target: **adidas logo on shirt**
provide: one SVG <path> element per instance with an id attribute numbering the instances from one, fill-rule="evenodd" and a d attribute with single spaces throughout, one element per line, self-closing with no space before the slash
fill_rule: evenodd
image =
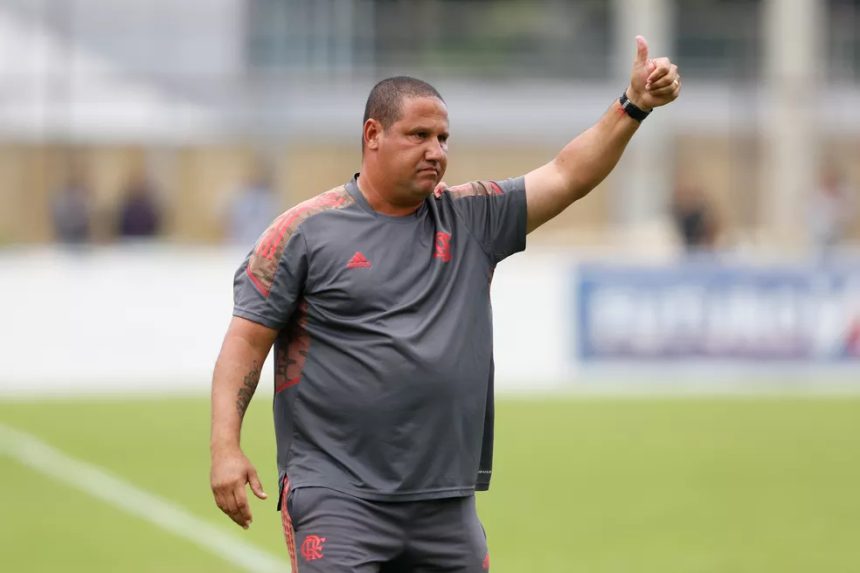
<path id="1" fill-rule="evenodd" d="M 347 268 L 369 268 L 372 266 L 370 261 L 359 251 L 356 252 L 347 264 Z"/>

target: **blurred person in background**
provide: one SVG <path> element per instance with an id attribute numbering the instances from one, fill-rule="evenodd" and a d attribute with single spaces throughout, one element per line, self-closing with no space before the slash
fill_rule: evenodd
<path id="1" fill-rule="evenodd" d="M 808 214 L 811 239 L 818 255 L 825 255 L 843 240 L 848 229 L 854 220 L 856 207 L 855 200 L 855 191 L 847 182 L 844 177 L 836 167 L 829 165 L 822 170 L 819 184 L 812 194 Z"/>
<path id="2" fill-rule="evenodd" d="M 131 177 L 125 190 L 119 208 L 117 227 L 119 237 L 123 239 L 131 239 L 150 238 L 158 236 L 162 230 L 163 216 L 162 208 L 158 199 L 153 185 L 148 177 L 142 172 L 138 172 Z"/>
<path id="3" fill-rule="evenodd" d="M 57 190 L 51 203 L 51 216 L 54 238 L 60 243 L 70 245 L 79 245 L 89 242 L 92 238 L 93 208 L 91 200 L 91 193 L 82 170 L 79 166 L 72 166 L 65 182 Z"/>
<path id="4" fill-rule="evenodd" d="M 255 173 L 248 183 L 240 187 L 235 195 L 229 203 L 227 214 L 227 236 L 230 243 L 247 247 L 253 243 L 269 225 L 278 213 L 278 202 L 272 186 L 272 179 L 270 170 L 262 164 L 258 164 L 255 169 Z"/>
<path id="5" fill-rule="evenodd" d="M 237 271 L 234 281 L 234 312 L 217 361 L 212 381 L 211 486 L 218 507 L 245 529 L 252 523 L 245 484 L 261 499 L 267 498 L 255 469 L 240 447 L 241 425 L 268 353 L 275 344 L 274 412 L 279 466 L 279 507 L 294 572 L 473 571 L 490 570 L 487 541 L 476 512 L 474 491 L 488 489 L 492 470 L 493 420 L 493 377 L 490 281 L 498 261 L 524 249 L 527 235 L 593 189 L 613 168 L 649 110 L 673 101 L 681 91 L 677 68 L 667 58 L 649 59 L 645 40 L 639 37 L 629 86 L 596 123 L 565 146 L 554 160 L 521 177 L 500 181 L 478 181 L 438 190 L 447 165 L 448 117 L 446 104 L 433 86 L 410 77 L 388 78 L 372 88 L 364 113 L 361 171 L 345 184 L 298 205 L 275 220 Z"/>
<path id="6" fill-rule="evenodd" d="M 716 248 L 719 235 L 719 223 L 712 205 L 704 190 L 700 186 L 685 182 L 680 182 L 675 188 L 672 197 L 671 212 L 676 231 L 682 242 L 686 252 L 690 254 L 705 253 Z"/>

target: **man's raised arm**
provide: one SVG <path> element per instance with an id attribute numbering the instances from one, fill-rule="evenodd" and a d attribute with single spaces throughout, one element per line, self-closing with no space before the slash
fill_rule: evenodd
<path id="1" fill-rule="evenodd" d="M 629 115 L 617 100 L 597 123 L 567 144 L 553 160 L 529 173 L 525 177 L 528 216 L 527 231 L 530 232 L 557 215 L 575 201 L 583 197 L 603 180 L 616 165 L 630 139 L 641 123 Z M 647 42 L 640 36 L 636 36 L 637 52 L 633 65 L 630 84 L 625 92 L 630 102 L 640 109 L 646 111 L 669 103 L 679 96 L 680 84 L 677 68 L 668 58 L 649 59 Z"/>
<path id="2" fill-rule="evenodd" d="M 277 335 L 277 331 L 240 317 L 233 317 L 224 340 L 214 371 L 212 386 L 211 466 L 210 481 L 217 505 L 240 526 L 248 528 L 252 520 L 245 489 L 246 484 L 250 484 L 252 490 L 261 500 L 266 498 L 255 468 L 240 449 L 240 436 L 243 417 L 257 386 L 264 361 Z"/>

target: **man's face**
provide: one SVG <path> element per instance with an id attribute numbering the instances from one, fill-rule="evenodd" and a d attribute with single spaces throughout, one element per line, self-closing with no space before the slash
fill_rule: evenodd
<path id="1" fill-rule="evenodd" d="M 446 105 L 436 97 L 416 97 L 402 99 L 399 119 L 382 132 L 379 139 L 378 158 L 386 178 L 397 191 L 399 199 L 408 202 L 428 196 L 443 176 L 447 167 L 448 118 Z"/>

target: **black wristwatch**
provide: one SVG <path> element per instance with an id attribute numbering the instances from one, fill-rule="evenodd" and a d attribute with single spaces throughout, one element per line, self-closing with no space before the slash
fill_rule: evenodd
<path id="1" fill-rule="evenodd" d="M 645 111 L 634 104 L 629 100 L 626 94 L 626 89 L 619 98 L 619 102 L 621 106 L 628 115 L 635 120 L 640 122 L 646 118 L 652 112 L 648 111 Z"/>

